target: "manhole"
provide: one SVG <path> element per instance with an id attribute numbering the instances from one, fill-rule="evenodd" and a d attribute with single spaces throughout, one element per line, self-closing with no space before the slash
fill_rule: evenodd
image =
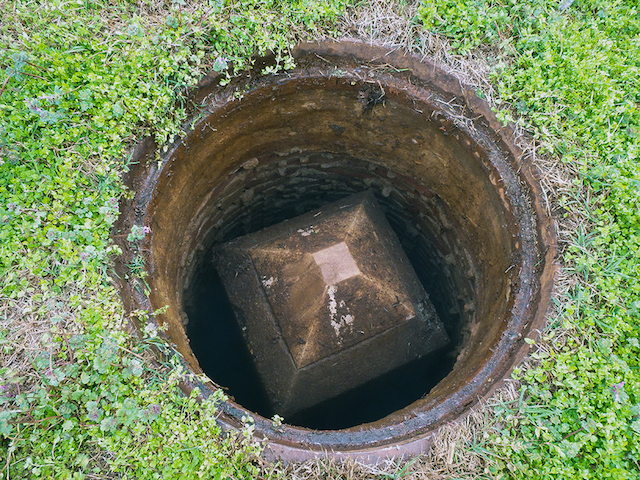
<path id="1" fill-rule="evenodd" d="M 268 439 L 271 455 L 300 460 L 318 455 L 351 456 L 369 459 L 424 452 L 433 433 L 444 422 L 454 420 L 493 388 L 527 350 L 523 339 L 543 323 L 553 279 L 554 230 L 541 198 L 534 168 L 513 143 L 511 130 L 500 123 L 481 99 L 431 64 L 381 48 L 353 42 L 305 44 L 295 50 L 297 69 L 280 75 L 253 74 L 220 88 L 213 78 L 202 83 L 194 98 L 200 107 L 183 139 L 158 158 L 151 142 L 142 143 L 134 155 L 137 162 L 128 178 L 136 196 L 125 202 L 117 227 L 124 254 L 118 263 L 123 299 L 128 308 L 150 310 L 168 306 L 158 320 L 169 325 L 166 333 L 194 372 L 205 372 L 213 382 L 197 385 L 205 395 L 222 386 L 231 398 L 221 406 L 221 422 L 231 428 L 240 428 L 242 416 L 253 416 L 257 434 Z M 324 295 L 362 273 L 356 246 L 337 237 L 303 245 L 271 231 L 287 219 L 299 236 L 315 235 L 310 217 L 325 209 L 338 212 L 355 201 L 376 206 L 367 228 L 390 228 L 392 257 L 406 259 L 410 273 L 397 273 L 394 298 L 380 308 L 403 305 L 406 320 L 414 316 L 421 290 L 430 298 L 421 321 L 433 320 L 433 346 L 427 344 L 418 327 L 383 343 L 379 333 L 400 321 L 390 314 L 388 324 L 350 330 L 353 318 L 347 310 L 332 320 L 337 334 L 346 327 L 343 343 L 328 345 L 295 326 L 286 332 L 259 330 L 252 339 L 238 320 L 238 307 L 257 312 L 253 322 L 270 313 L 271 271 L 284 271 L 272 249 L 304 247 L 315 263 L 294 262 L 300 271 L 314 265 L 324 277 Z M 296 289 L 287 284 L 284 311 L 313 318 L 313 302 L 303 293 L 316 285 L 298 273 Z M 146 260 L 150 301 L 143 294 L 139 282 L 126 280 L 127 266 L 141 251 Z M 139 252 L 121 237 L 135 225 L 151 227 Z M 372 310 L 378 304 L 371 286 L 353 290 Z M 297 373 L 298 388 L 282 382 L 280 373 L 288 368 Z M 325 377 L 336 371 L 353 378 L 353 388 Z M 250 257 L 262 266 L 249 276 L 238 269 Z M 358 331 L 376 345 L 359 352 Z M 337 360 L 333 366 L 307 370 L 327 356 Z M 231 262 L 212 261 L 226 248 Z M 256 366 L 255 345 L 267 361 Z M 284 413 L 285 423 L 272 422 L 273 413 Z M 409 336 L 418 343 L 409 349 Z"/>

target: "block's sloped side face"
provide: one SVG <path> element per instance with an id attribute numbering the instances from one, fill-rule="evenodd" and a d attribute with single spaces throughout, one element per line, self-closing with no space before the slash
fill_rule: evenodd
<path id="1" fill-rule="evenodd" d="M 290 403 L 284 406 L 293 413 L 333 397 L 338 393 L 345 392 L 411 361 L 435 352 L 448 344 L 449 339 L 441 324 L 435 323 L 429 324 L 415 318 L 409 321 L 401 323 L 396 326 L 370 338 L 355 346 L 342 351 L 338 355 L 325 358 L 308 367 L 299 370 L 291 387 Z"/>
<path id="2" fill-rule="evenodd" d="M 268 395 L 276 411 L 283 403 L 283 399 L 289 392 L 297 370 L 282 336 L 279 326 L 271 311 L 268 301 L 264 293 L 260 279 L 246 251 L 233 245 L 223 245 L 217 249 L 214 261 L 221 279 L 226 286 L 235 316 Z"/>
<path id="3" fill-rule="evenodd" d="M 289 415 L 358 386 L 391 370 L 446 346 L 449 340 L 444 328 L 393 232 L 370 191 L 343 199 L 321 209 L 228 243 L 218 249 L 214 260 L 235 310 L 245 338 L 275 410 L 279 413 Z"/>

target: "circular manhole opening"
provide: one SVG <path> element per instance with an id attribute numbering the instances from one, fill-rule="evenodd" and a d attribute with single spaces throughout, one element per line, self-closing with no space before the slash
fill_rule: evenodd
<path id="1" fill-rule="evenodd" d="M 212 381 L 197 385 L 205 396 L 222 386 L 231 398 L 221 406 L 221 421 L 234 429 L 246 414 L 254 417 L 258 434 L 267 438 L 273 455 L 300 459 L 327 453 L 376 458 L 423 451 L 436 427 L 459 416 L 491 390 L 525 352 L 524 336 L 542 324 L 553 280 L 554 234 L 531 164 L 513 144 L 511 130 L 500 124 L 483 101 L 439 69 L 412 57 L 355 42 L 306 44 L 295 49 L 297 69 L 282 75 L 255 74 L 222 87 L 204 81 L 194 98 L 201 106 L 184 138 L 156 160 L 153 144 L 144 142 L 135 153 L 138 162 L 128 178 L 136 195 L 124 205 L 117 228 L 124 253 L 118 266 L 123 280 L 133 256 L 145 255 L 150 295 L 145 298 L 135 280 L 122 281 L 122 296 L 128 308 L 150 310 L 168 306 L 158 320 L 169 325 L 166 334 L 194 372 L 205 372 Z M 255 325 L 279 314 L 269 294 L 273 279 L 259 269 L 239 284 L 228 274 L 213 259 L 222 246 L 234 241 L 253 249 L 253 241 L 265 251 L 285 243 L 261 232 L 296 224 L 293 233 L 312 236 L 312 218 L 325 208 L 339 212 L 341 200 L 366 196 L 383 217 L 419 286 L 427 295 L 446 339 L 431 348 L 411 349 L 407 345 L 424 341 L 414 330 L 385 340 L 373 321 L 402 304 L 404 319 L 412 319 L 421 302 L 402 299 L 397 287 L 387 305 L 369 287 L 359 290 L 372 304 L 367 326 L 355 326 L 349 313 L 333 318 L 336 336 L 343 326 L 353 336 L 341 338 L 339 351 L 320 340 L 313 344 L 313 332 L 286 329 L 259 347 L 262 330 L 251 339 L 241 292 L 245 284 L 251 304 L 272 305 L 257 311 Z M 309 375 L 287 407 L 277 398 L 284 364 L 274 363 L 275 374 L 260 364 L 259 348 L 265 358 L 277 357 L 278 341 L 302 370 L 321 357 L 309 357 L 307 346 L 327 353 L 334 363 Z M 362 271 L 370 276 L 348 252 L 349 242 L 333 239 L 334 245 L 316 243 L 306 247 L 325 263 L 326 252 L 337 252 L 338 264 L 350 272 L 332 281 L 340 287 Z M 312 318 L 300 281 L 292 301 L 291 290 L 282 290 L 295 314 L 292 319 Z M 134 224 L 152 229 L 139 252 L 121 238 Z M 349 389 L 340 382 L 322 384 L 336 372 L 359 379 Z M 300 395 L 329 389 L 333 392 L 302 401 Z M 378 364 L 378 373 L 358 375 L 368 364 Z M 271 415 L 286 412 L 284 425 L 272 422 Z M 323 298 L 336 294 L 329 280 Z M 401 273 L 398 285 L 412 283 Z"/>

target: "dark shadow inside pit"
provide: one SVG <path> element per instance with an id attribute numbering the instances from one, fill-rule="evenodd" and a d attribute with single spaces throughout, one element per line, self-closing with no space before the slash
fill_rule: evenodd
<path id="1" fill-rule="evenodd" d="M 248 174 L 239 188 L 242 192 L 251 187 L 251 200 L 246 197 L 240 211 L 228 216 L 221 207 L 222 226 L 213 237 L 206 239 L 194 261 L 195 266 L 184 295 L 184 310 L 188 319 L 186 328 L 191 347 L 203 371 L 241 405 L 267 418 L 274 415 L 239 329 L 223 287 L 210 261 L 215 245 L 283 221 L 351 194 L 371 188 L 377 191 L 378 200 L 453 341 L 447 348 L 406 365 L 352 390 L 285 419 L 289 424 L 318 429 L 343 429 L 378 420 L 424 397 L 453 367 L 464 337 L 464 325 L 469 323 L 470 311 L 464 316 L 465 305 L 473 305 L 475 301 L 473 289 L 462 263 L 447 262 L 445 257 L 462 248 L 455 237 L 444 238 L 441 220 L 435 219 L 434 201 L 424 200 L 411 203 L 405 196 L 410 189 L 403 176 L 384 171 L 384 178 L 372 163 L 349 157 L 339 157 L 326 153 L 315 153 L 302 159 L 298 154 L 284 158 L 261 158 L 261 171 Z M 221 196 L 217 203 L 225 205 L 225 197 Z M 234 196 L 235 189 L 226 195 Z"/>
<path id="2" fill-rule="evenodd" d="M 185 304 L 185 311 L 189 319 L 187 330 L 192 349 L 196 355 L 204 372 L 219 385 L 223 387 L 226 393 L 250 410 L 258 412 L 270 418 L 273 414 L 252 359 L 234 317 L 233 311 L 220 280 L 212 266 L 204 263 L 195 275 L 192 291 L 188 295 L 189 300 Z"/>

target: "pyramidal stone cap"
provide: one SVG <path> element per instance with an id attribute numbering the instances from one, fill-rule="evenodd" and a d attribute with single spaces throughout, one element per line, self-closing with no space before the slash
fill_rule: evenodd
<path id="1" fill-rule="evenodd" d="M 361 385 L 403 365 L 447 346 L 450 339 L 372 192 L 367 191 L 346 198 L 314 211 L 223 244 L 214 250 L 214 264 L 224 285 L 238 323 L 275 412 L 286 417 Z"/>

